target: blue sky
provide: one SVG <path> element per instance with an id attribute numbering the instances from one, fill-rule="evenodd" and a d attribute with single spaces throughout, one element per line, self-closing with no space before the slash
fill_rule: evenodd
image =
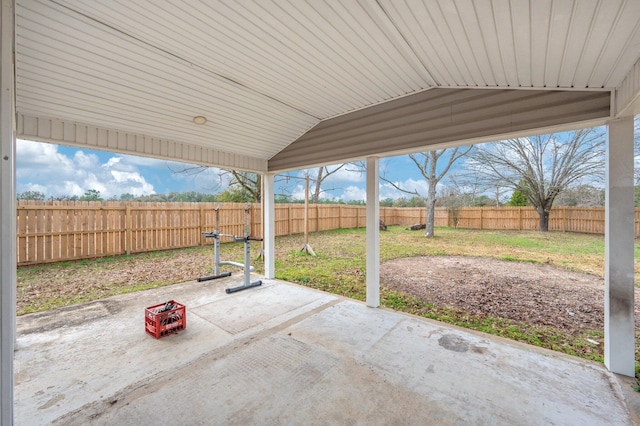
<path id="1" fill-rule="evenodd" d="M 204 193 L 216 193 L 224 190 L 226 183 L 219 178 L 219 170 L 214 168 L 193 176 L 187 176 L 175 172 L 191 165 L 142 157 L 29 141 L 17 140 L 17 192 L 36 191 L 44 193 L 46 198 L 67 195 L 81 196 L 89 189 L 99 190 L 104 199 L 117 198 L 124 193 L 143 195 L 193 191 Z M 365 175 L 348 168 L 344 168 L 327 179 L 322 187 L 330 190 L 323 197 L 345 201 L 365 199 Z M 410 188 L 415 188 L 426 194 L 426 184 L 420 176 L 419 171 L 407 156 L 400 156 L 381 160 L 381 171 L 386 171 L 386 176 Z M 300 200 L 304 198 L 304 179 L 291 179 L 288 184 L 277 183 L 277 193 L 289 193 Z M 380 190 L 380 199 L 401 197 L 405 194 L 382 182 Z M 299 177 L 305 176 L 303 170 L 292 173 Z"/>
<path id="2" fill-rule="evenodd" d="M 121 194 L 128 193 L 136 196 L 191 191 L 215 194 L 226 189 L 226 181 L 219 176 L 220 170 L 212 167 L 205 172 L 190 176 L 176 172 L 193 165 L 148 158 L 37 142 L 17 140 L 17 192 L 37 191 L 45 194 L 45 198 L 61 196 L 82 196 L 87 190 L 94 189 L 99 191 L 104 199 L 119 198 Z M 324 181 L 322 198 L 346 201 L 365 200 L 366 189 L 365 174 L 354 171 L 354 167 L 345 167 Z M 380 165 L 381 174 L 407 190 L 415 190 L 424 197 L 427 193 L 427 185 L 416 166 L 407 155 L 382 159 Z M 300 179 L 289 179 L 287 183 L 276 177 L 276 193 L 290 195 L 299 200 L 304 199 L 304 170 L 290 173 Z M 380 199 L 390 198 L 411 197 L 381 180 L 380 189 Z M 465 169 L 463 158 L 454 165 L 441 184 L 449 183 L 447 178 Z M 445 165 L 447 158 L 443 157 L 438 164 L 439 172 Z M 558 138 L 566 137 L 565 133 L 559 133 Z"/>

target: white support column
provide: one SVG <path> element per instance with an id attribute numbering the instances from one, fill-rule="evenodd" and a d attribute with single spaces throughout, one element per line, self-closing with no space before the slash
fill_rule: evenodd
<path id="1" fill-rule="evenodd" d="M 16 202 L 15 173 L 15 155 L 16 151 L 15 132 L 14 70 L 13 61 L 14 39 L 14 0 L 1 0 L 0 13 L 0 169 L 0 223 L 1 227 L 0 260 L 0 388 L 1 395 L 0 412 L 0 425 L 13 425 L 13 363 L 15 338 L 16 298 Z"/>
<path id="2" fill-rule="evenodd" d="M 265 279 L 271 279 L 275 278 L 275 187 L 273 174 L 263 174 L 262 176 L 264 187 L 264 192 L 262 196 L 264 197 L 264 206 L 265 210 L 263 216 L 264 220 L 263 227 L 264 249 L 264 257 Z"/>
<path id="3" fill-rule="evenodd" d="M 634 376 L 635 356 L 634 287 L 634 154 L 633 117 L 629 117 L 608 122 L 608 137 L 606 151 L 606 190 L 605 215 L 605 364 L 610 371 L 629 376 Z"/>
<path id="4" fill-rule="evenodd" d="M 378 307 L 380 303 L 379 262 L 380 255 L 379 240 L 379 218 L 379 158 L 370 156 L 367 160 L 366 180 L 367 184 L 366 215 L 366 304 L 370 307 Z"/>

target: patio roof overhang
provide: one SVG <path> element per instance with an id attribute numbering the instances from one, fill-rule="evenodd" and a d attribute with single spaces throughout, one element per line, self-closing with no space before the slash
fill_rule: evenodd
<path id="1" fill-rule="evenodd" d="M 15 328 L 15 137 L 262 173 L 266 175 L 265 198 L 273 198 L 273 174 L 281 171 L 368 157 L 368 199 L 377 200 L 377 161 L 374 157 L 609 123 L 610 131 L 607 170 L 607 236 L 606 265 L 607 318 L 604 362 L 614 354 L 617 372 L 633 372 L 633 303 L 633 230 L 633 115 L 640 113 L 640 2 L 633 0 L 419 0 L 401 3 L 394 0 L 260 1 L 195 1 L 172 2 L 51 0 L 1 0 L 0 99 L 0 185 L 1 261 L 1 423 L 12 422 L 12 363 Z M 367 296 L 369 300 L 369 276 L 378 274 L 376 200 L 367 207 Z M 273 272 L 273 228 L 265 227 L 267 271 Z M 204 124 L 196 124 L 194 117 L 206 117 Z"/>
<path id="2" fill-rule="evenodd" d="M 416 151 L 432 146 L 453 145 L 604 123 L 607 119 L 639 112 L 640 3 L 629 0 L 577 0 L 512 2 L 427 0 L 413 2 L 337 0 L 322 2 L 199 2 L 163 3 L 151 8 L 144 2 L 105 2 L 20 0 L 16 2 L 16 101 L 17 137 L 259 172 L 272 172 L 330 162 Z M 208 118 L 205 124 L 194 124 L 196 115 Z"/>

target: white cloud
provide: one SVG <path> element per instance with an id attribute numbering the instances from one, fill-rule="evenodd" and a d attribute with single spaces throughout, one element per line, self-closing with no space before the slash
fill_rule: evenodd
<path id="1" fill-rule="evenodd" d="M 115 181 L 115 182 L 122 183 L 129 181 L 140 183 L 144 182 L 144 178 L 137 173 L 128 172 L 124 172 L 116 170 L 111 170 L 110 172 Z"/>
<path id="2" fill-rule="evenodd" d="M 305 189 L 304 185 L 297 184 L 291 191 L 291 198 L 293 199 L 300 200 L 304 200 L 305 198 Z"/>
<path id="3" fill-rule="evenodd" d="M 351 201 L 366 201 L 366 189 L 357 186 L 351 185 L 346 188 L 343 192 L 339 199 L 346 202 Z"/>
<path id="4" fill-rule="evenodd" d="M 96 154 L 86 154 L 80 150 L 75 153 L 73 160 L 75 166 L 81 169 L 92 169 L 99 166 L 99 160 Z"/>
<path id="5" fill-rule="evenodd" d="M 335 165 L 327 166 L 328 171 L 333 173 L 326 177 L 323 181 L 323 185 L 339 182 L 338 183 L 352 182 L 355 183 L 364 182 L 367 175 L 356 170 L 356 166 L 349 164 L 347 164 L 338 170 L 339 165 Z M 312 182 L 317 178 L 318 170 L 320 168 L 313 168 L 311 169 L 306 169 L 298 171 L 297 174 L 298 178 L 303 179 L 308 173 Z"/>
<path id="6" fill-rule="evenodd" d="M 363 183 L 366 179 L 366 174 L 358 172 L 355 165 L 348 164 L 338 170 L 339 165 L 335 165 L 327 166 L 329 171 L 333 173 L 327 176 L 326 173 L 321 185 L 322 192 L 320 194 L 320 198 L 325 200 L 338 199 L 343 199 L 341 194 L 350 189 L 344 189 L 344 185 Z M 279 176 L 280 179 L 276 178 L 277 184 L 281 191 L 287 194 L 293 199 L 304 200 L 305 192 L 305 185 L 304 183 L 307 173 L 310 178 L 309 186 L 310 198 L 315 190 L 315 180 L 317 177 L 319 168 L 309 169 L 299 170 L 291 173 Z"/>
<path id="7" fill-rule="evenodd" d="M 72 168 L 72 161 L 67 157 L 58 153 L 57 150 L 57 145 L 18 140 L 16 146 L 16 155 L 22 166 L 40 167 L 55 164 L 64 168 Z"/>
<path id="8" fill-rule="evenodd" d="M 130 190 L 128 192 L 135 196 L 146 195 L 154 193 L 154 186 L 145 181 L 147 180 L 137 172 L 124 172 L 115 170 L 111 170 L 111 174 L 115 182 L 121 185 L 129 186 Z"/>
<path id="9" fill-rule="evenodd" d="M 427 197 L 428 187 L 426 180 L 417 180 L 410 178 L 403 181 L 396 181 L 394 184 L 408 191 L 417 191 L 422 197 Z M 385 182 L 381 182 L 380 189 L 380 198 L 383 199 L 389 198 L 396 199 L 402 197 L 410 198 L 415 196 L 396 189 L 392 184 Z"/>
<path id="10" fill-rule="evenodd" d="M 347 165 L 342 168 L 326 178 L 325 183 L 333 183 L 340 182 L 338 183 L 350 182 L 357 183 L 366 181 L 366 174 L 356 171 L 354 166 Z M 335 169 L 336 167 L 329 166 L 330 171 Z"/>
<path id="11" fill-rule="evenodd" d="M 47 198 L 59 196 L 82 196 L 86 191 L 93 189 L 99 191 L 103 198 L 119 197 L 122 193 L 130 193 L 136 195 L 154 194 L 154 186 L 148 183 L 130 160 L 133 156 L 113 156 L 103 164 L 97 155 L 79 150 L 71 157 L 58 152 L 58 145 L 19 140 L 17 146 L 17 192 L 36 191 L 44 193 Z"/>
<path id="12" fill-rule="evenodd" d="M 56 196 L 57 195 L 82 196 L 85 192 L 77 183 L 69 181 L 65 181 L 58 184 L 51 185 L 53 186 L 47 189 L 52 189 L 57 192 Z M 44 191 L 45 195 L 55 195 L 47 192 L 49 191 Z"/>
<path id="13" fill-rule="evenodd" d="M 28 191 L 44 193 L 47 191 L 47 187 L 43 185 L 37 184 L 26 184 L 24 188 L 24 191 Z"/>
<path id="14" fill-rule="evenodd" d="M 112 157 L 106 162 L 108 163 L 103 164 L 102 167 L 111 168 L 115 167 L 119 164 L 122 159 L 122 157 Z"/>

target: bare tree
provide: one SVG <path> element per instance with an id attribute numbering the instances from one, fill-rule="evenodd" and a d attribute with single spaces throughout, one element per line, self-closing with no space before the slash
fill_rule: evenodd
<path id="1" fill-rule="evenodd" d="M 220 195 L 226 199 L 238 202 L 260 202 L 261 198 L 261 175 L 256 173 L 225 169 L 219 169 L 217 176 L 217 183 L 215 178 L 211 180 L 212 185 L 210 189 L 218 191 L 222 188 L 226 188 Z M 187 176 L 196 176 L 214 168 L 209 166 L 191 165 L 184 165 L 174 169 L 170 167 L 171 173 Z"/>
<path id="2" fill-rule="evenodd" d="M 262 194 L 261 193 L 262 188 L 261 181 L 261 175 L 256 173 L 232 170 L 222 170 L 220 176 L 222 177 L 226 175 L 228 178 L 228 184 L 229 188 L 239 190 L 249 195 L 250 201 L 256 202 L 260 202 Z"/>
<path id="3" fill-rule="evenodd" d="M 465 206 L 474 206 L 477 195 L 483 192 L 484 188 L 481 187 L 482 184 L 477 175 L 472 173 L 454 173 L 449 176 L 448 180 L 458 193 L 462 195 L 462 199 L 459 205 L 460 207 Z"/>
<path id="4" fill-rule="evenodd" d="M 313 203 L 318 203 L 320 195 L 328 189 L 322 189 L 323 184 L 328 177 L 334 174 L 345 167 L 346 163 L 344 163 L 333 167 L 322 166 L 317 169 L 309 170 L 308 173 L 310 179 L 314 181 L 314 187 L 310 202 Z"/>
<path id="5" fill-rule="evenodd" d="M 168 167 L 170 171 L 174 174 L 179 174 L 185 176 L 189 176 L 194 177 L 206 172 L 211 169 L 215 168 L 208 166 L 193 165 L 181 164 L 174 167 L 170 165 Z M 210 183 L 213 185 L 206 190 L 217 191 L 221 189 L 221 183 L 220 174 L 218 172 L 218 183 L 214 180 Z"/>
<path id="6" fill-rule="evenodd" d="M 559 194 L 554 203 L 554 206 L 584 206 L 588 207 L 597 206 L 604 206 L 605 202 L 605 192 L 604 188 L 587 184 L 583 184 L 575 187 L 569 188 Z"/>
<path id="7" fill-rule="evenodd" d="M 216 188 L 228 187 L 221 195 L 226 195 L 231 199 L 237 199 L 238 202 L 243 201 L 260 202 L 261 198 L 261 175 L 256 173 L 233 170 L 220 169 L 218 176 L 219 182 L 214 184 Z M 318 203 L 321 194 L 327 190 L 323 185 L 328 177 L 334 174 L 346 166 L 346 162 L 335 166 L 323 166 L 316 169 L 305 170 L 304 175 L 309 175 L 311 180 L 314 184 L 310 202 L 313 203 Z M 192 166 L 186 166 L 176 169 L 172 169 L 172 173 L 182 174 L 188 176 L 194 176 L 204 172 L 211 167 L 194 165 Z M 276 181 L 288 181 L 297 177 L 290 174 L 281 174 Z"/>
<path id="8" fill-rule="evenodd" d="M 411 159 L 416 165 L 427 182 L 428 187 L 427 204 L 427 220 L 425 233 L 425 237 L 434 237 L 435 212 L 437 185 L 449 171 L 451 167 L 456 161 L 470 152 L 473 147 L 469 146 L 467 147 L 459 147 L 428 151 L 409 155 Z M 390 184 L 395 188 L 403 192 L 421 197 L 416 189 L 410 190 L 403 188 L 398 183 L 381 176 L 381 179 Z M 448 158 L 446 165 L 438 172 L 438 161 L 442 158 Z"/>
<path id="9" fill-rule="evenodd" d="M 548 231 L 549 215 L 554 201 L 559 193 L 575 184 L 583 183 L 586 177 L 602 177 L 604 169 L 604 137 L 600 128 L 579 130 L 567 133 L 568 138 L 563 142 L 558 134 L 541 135 L 532 137 L 514 139 L 478 146 L 468 164 L 470 168 L 490 182 L 522 192 L 539 215 L 539 227 L 541 231 Z"/>
<path id="10" fill-rule="evenodd" d="M 342 169 L 348 170 L 344 167 L 350 163 L 343 163 L 338 165 L 328 166 L 323 166 L 316 168 L 293 172 L 285 173 L 281 175 L 278 175 L 282 181 L 288 182 L 292 180 L 305 180 L 308 175 L 310 182 L 310 203 L 318 203 L 322 193 L 335 189 L 334 187 L 330 188 L 326 187 L 326 180 L 332 175 L 333 175 Z M 347 171 L 362 173 L 362 170 L 349 170 Z M 290 193 L 287 197 L 291 197 Z"/>

